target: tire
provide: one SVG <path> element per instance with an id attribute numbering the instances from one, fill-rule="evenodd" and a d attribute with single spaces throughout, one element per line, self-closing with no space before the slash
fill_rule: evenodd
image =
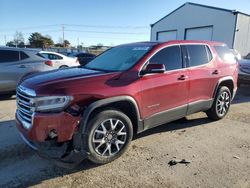
<path id="1" fill-rule="evenodd" d="M 5 100 L 11 98 L 14 94 L 15 93 L 11 93 L 7 94 L 1 94 L 0 96 L 0 100 Z"/>
<path id="2" fill-rule="evenodd" d="M 88 122 L 87 127 L 88 132 L 87 141 L 87 149 L 89 153 L 88 159 L 94 163 L 99 164 L 105 164 L 110 162 L 116 159 L 122 155 L 127 149 L 131 141 L 133 136 L 133 132 L 132 123 L 128 116 L 122 112 L 118 110 L 114 109 L 108 109 L 95 114 L 93 118 Z M 111 125 L 113 125 L 113 130 L 111 126 Z"/>
<path id="3" fill-rule="evenodd" d="M 231 93 L 228 87 L 224 86 L 221 87 L 220 86 L 218 90 L 212 106 L 206 113 L 209 118 L 213 120 L 219 120 L 225 117 L 229 110 L 231 103 Z"/>
<path id="4" fill-rule="evenodd" d="M 64 65 L 60 66 L 59 69 L 69 68 L 67 67 L 69 66 Z"/>

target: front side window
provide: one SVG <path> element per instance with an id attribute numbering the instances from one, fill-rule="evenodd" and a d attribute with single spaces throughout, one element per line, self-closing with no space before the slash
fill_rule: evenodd
<path id="1" fill-rule="evenodd" d="M 204 45 L 186 45 L 186 47 L 189 57 L 189 65 L 190 67 L 202 65 L 208 63 L 211 59 L 211 57 L 208 57 L 207 47 Z"/>
<path id="2" fill-rule="evenodd" d="M 0 50 L 0 62 L 4 63 L 5 62 L 10 62 L 19 61 L 19 51 L 9 50 Z"/>
<path id="3" fill-rule="evenodd" d="M 136 64 L 144 55 L 150 51 L 152 47 L 150 46 L 119 46 L 117 47 L 111 48 L 111 49 L 105 52 L 84 66 L 84 68 L 97 70 L 108 71 L 123 71 L 127 70 Z"/>
<path id="4" fill-rule="evenodd" d="M 164 64 L 166 68 L 166 70 L 172 70 L 181 69 L 182 67 L 182 60 L 180 46 L 172 46 L 163 49 L 156 54 L 151 58 L 149 62 L 151 63 L 158 64 Z"/>

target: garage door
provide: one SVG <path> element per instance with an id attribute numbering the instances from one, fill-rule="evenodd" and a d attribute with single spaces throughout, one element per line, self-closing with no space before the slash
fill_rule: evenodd
<path id="1" fill-rule="evenodd" d="M 196 28 L 186 29 L 185 38 L 187 40 L 207 40 L 211 41 L 212 40 L 213 28 L 214 27 L 210 26 L 208 27 Z"/>
<path id="2" fill-rule="evenodd" d="M 177 38 L 177 31 L 175 30 L 176 31 L 171 31 L 157 32 L 157 41 L 159 41 L 163 42 L 171 40 L 176 40 Z"/>

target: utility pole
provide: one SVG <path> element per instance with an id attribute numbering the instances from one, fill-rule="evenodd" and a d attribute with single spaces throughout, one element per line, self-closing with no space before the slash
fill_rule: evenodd
<path id="1" fill-rule="evenodd" d="M 62 33 L 63 37 L 62 35 L 63 41 L 63 46 L 65 49 L 65 45 L 64 32 L 64 25 L 62 25 Z"/>
<path id="2" fill-rule="evenodd" d="M 6 35 L 4 35 L 5 47 L 7 43 Z"/>

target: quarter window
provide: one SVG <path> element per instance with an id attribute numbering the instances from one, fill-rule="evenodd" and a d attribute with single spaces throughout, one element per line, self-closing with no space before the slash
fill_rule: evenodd
<path id="1" fill-rule="evenodd" d="M 20 54 L 21 60 L 23 60 L 29 58 L 29 56 L 25 53 L 21 51 Z"/>
<path id="2" fill-rule="evenodd" d="M 172 70 L 181 69 L 182 67 L 182 60 L 180 46 L 172 46 L 163 49 L 156 54 L 150 59 L 150 63 L 159 64 L 164 64 L 166 68 L 166 70 Z"/>
<path id="3" fill-rule="evenodd" d="M 210 57 L 208 57 L 207 48 L 205 45 L 186 45 L 186 47 L 189 57 L 189 65 L 190 67 L 202 65 L 207 63 L 211 60 L 212 56 Z"/>
<path id="4" fill-rule="evenodd" d="M 6 62 L 10 62 L 19 61 L 19 53 L 18 51 L 8 50 L 0 50 L 0 64 L 2 61 L 2 63 Z"/>
<path id="5" fill-rule="evenodd" d="M 235 57 L 230 50 L 226 45 L 222 45 L 224 46 L 214 46 L 215 49 L 222 61 L 226 62 L 230 61 L 228 62 L 233 62 L 235 61 Z"/>

